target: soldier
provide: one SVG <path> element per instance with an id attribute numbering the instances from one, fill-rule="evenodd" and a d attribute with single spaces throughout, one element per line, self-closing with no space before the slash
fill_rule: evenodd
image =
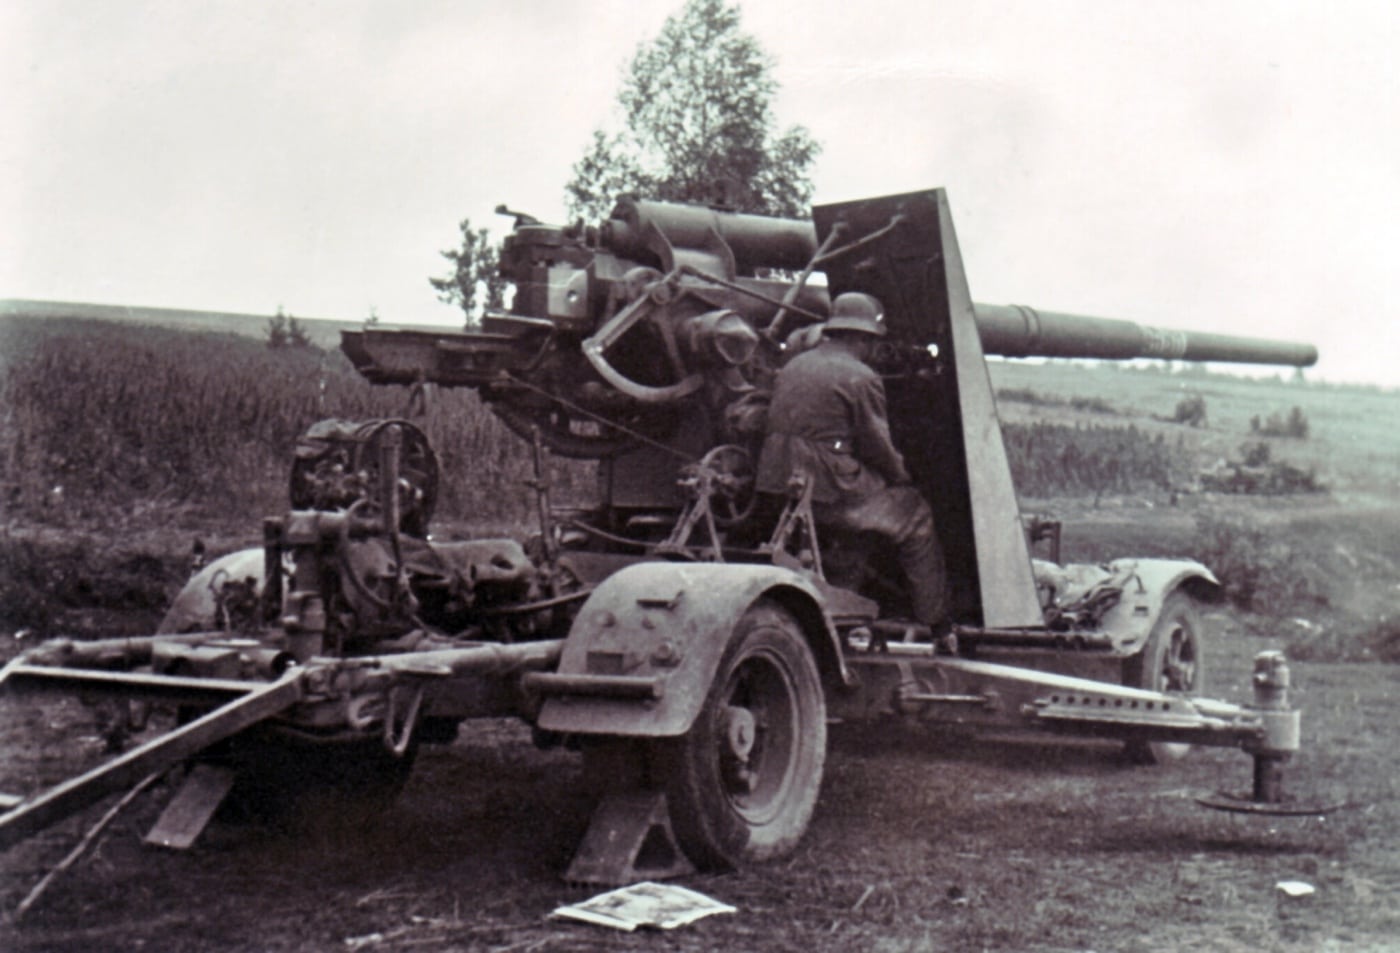
<path id="1" fill-rule="evenodd" d="M 912 484 L 901 454 L 892 444 L 886 410 L 886 395 L 881 377 L 867 364 L 876 344 L 887 332 L 881 302 L 870 294 L 848 293 L 836 297 L 820 343 L 792 359 L 777 375 L 757 472 L 757 490 L 770 493 L 784 493 L 793 475 L 800 473 L 812 481 L 812 508 L 818 526 L 839 531 L 873 533 L 893 543 L 908 581 L 914 616 L 939 638 L 948 631 L 943 557 L 928 504 Z"/>

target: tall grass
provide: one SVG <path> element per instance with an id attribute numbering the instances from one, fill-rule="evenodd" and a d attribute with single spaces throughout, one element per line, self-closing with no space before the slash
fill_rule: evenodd
<path id="1" fill-rule="evenodd" d="M 1075 426 L 1038 422 L 1030 424 L 1004 424 L 1003 436 L 1017 492 L 1025 496 L 1042 497 L 1069 495 L 1092 495 L 1096 500 L 1106 493 L 1169 491 L 1185 480 L 1178 450 L 1168 443 L 1164 435 L 1150 436 L 1136 427 Z"/>
<path id="2" fill-rule="evenodd" d="M 57 510 L 97 519 L 157 503 L 201 506 L 222 514 L 251 520 L 284 508 L 288 470 L 297 438 L 311 423 L 326 418 L 363 419 L 404 415 L 410 399 L 406 388 L 372 387 L 359 377 L 340 353 L 316 348 L 272 349 L 245 337 L 77 320 L 14 320 L 0 324 L 0 485 L 9 511 Z M 532 471 L 529 450 L 494 417 L 471 391 L 447 391 L 434 394 L 427 417 L 418 419 L 437 449 L 444 473 L 438 513 L 450 519 L 471 520 L 486 512 L 495 521 L 524 517 L 530 502 L 523 484 Z M 578 466 L 561 468 L 564 490 L 584 479 Z"/>

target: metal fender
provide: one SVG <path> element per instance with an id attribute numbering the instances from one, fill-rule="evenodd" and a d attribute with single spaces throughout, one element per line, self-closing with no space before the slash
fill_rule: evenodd
<path id="1" fill-rule="evenodd" d="M 1139 559 L 1118 559 L 1107 565 L 1114 574 L 1130 570 L 1120 601 L 1103 616 L 1102 627 L 1113 639 L 1115 653 L 1133 655 L 1144 647 L 1165 602 L 1172 593 L 1183 588 L 1194 597 L 1202 601 L 1214 601 L 1220 595 L 1220 584 L 1208 568 L 1193 560 Z"/>
<path id="2" fill-rule="evenodd" d="M 701 709 L 734 626 L 753 602 L 765 597 L 780 603 L 795 616 L 807 636 L 825 683 L 849 684 L 849 677 L 823 597 L 810 580 L 790 570 L 761 564 L 638 563 L 614 574 L 598 586 L 581 608 L 566 640 L 557 672 L 529 674 L 524 684 L 544 697 L 537 725 L 549 732 L 659 737 L 683 735 Z"/>
<path id="3" fill-rule="evenodd" d="M 229 582 L 243 582 L 250 578 L 254 579 L 256 592 L 261 595 L 264 584 L 264 550 L 259 548 L 238 551 L 221 557 L 210 563 L 189 579 L 174 600 L 157 629 L 157 634 L 176 634 L 184 632 L 207 631 L 217 628 L 218 603 L 217 596 L 220 587 Z"/>

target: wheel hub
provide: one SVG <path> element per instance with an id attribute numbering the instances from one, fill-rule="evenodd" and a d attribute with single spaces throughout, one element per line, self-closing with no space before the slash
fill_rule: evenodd
<path id="1" fill-rule="evenodd" d="M 726 754 L 741 762 L 746 762 L 752 752 L 757 736 L 757 721 L 752 710 L 739 706 L 729 706 L 726 711 L 725 739 L 727 747 Z"/>
<path id="2" fill-rule="evenodd" d="M 750 709 L 731 705 L 726 708 L 725 716 L 722 763 L 727 786 L 736 794 L 752 794 L 758 785 L 758 775 L 750 761 L 757 743 L 758 725 L 756 716 Z"/>

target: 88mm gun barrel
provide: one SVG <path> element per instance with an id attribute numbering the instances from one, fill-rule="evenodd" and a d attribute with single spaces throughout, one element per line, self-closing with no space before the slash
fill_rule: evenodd
<path id="1" fill-rule="evenodd" d="M 1317 363 L 1317 349 L 1310 344 L 1155 328 L 1131 321 L 1043 311 L 1020 305 L 985 305 L 973 305 L 984 353 L 1008 357 L 1042 357 L 1129 360 L 1138 358 L 1280 365 L 1306 367 Z M 757 267 L 799 270 L 820 254 L 813 222 L 723 211 L 705 207 L 623 198 L 600 230 L 601 244 L 620 257 L 647 261 L 664 245 L 667 255 L 654 263 L 668 269 L 681 261 L 695 261 L 697 252 L 749 274 Z"/>
<path id="2" fill-rule="evenodd" d="M 1280 365 L 1307 367 L 1317 363 L 1317 349 L 1311 344 L 1150 327 L 1126 320 L 1091 317 L 1043 311 L 1020 305 L 999 305 L 974 304 L 978 332 L 985 353 L 1008 357 L 1045 357 L 1126 360 L 1140 358 Z"/>

